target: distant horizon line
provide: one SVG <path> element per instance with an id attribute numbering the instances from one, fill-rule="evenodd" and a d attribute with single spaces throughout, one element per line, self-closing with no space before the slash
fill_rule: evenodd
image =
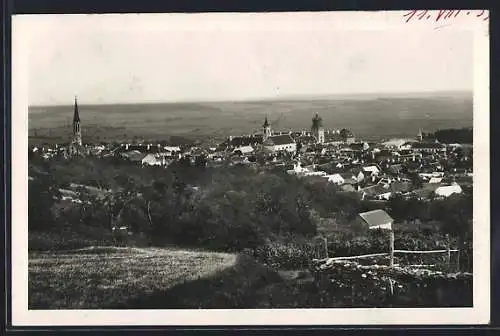
<path id="1" fill-rule="evenodd" d="M 374 99 L 379 98 L 386 98 L 410 96 L 434 96 L 460 94 L 473 94 L 473 90 L 467 90 L 439 90 L 431 91 L 379 92 L 336 93 L 328 94 L 302 94 L 282 96 L 275 96 L 257 97 L 230 99 L 216 99 L 212 100 L 206 99 L 194 100 L 196 99 L 182 100 L 143 100 L 145 101 L 98 102 L 86 103 L 78 98 L 78 95 L 73 95 L 71 99 L 66 103 L 58 103 L 28 104 L 28 107 L 43 107 L 66 106 L 72 106 L 76 97 L 80 106 L 92 106 L 115 105 L 144 105 L 167 104 L 211 103 L 250 102 L 268 102 L 288 100 L 299 100 L 344 99 L 366 96 L 372 96 Z"/>

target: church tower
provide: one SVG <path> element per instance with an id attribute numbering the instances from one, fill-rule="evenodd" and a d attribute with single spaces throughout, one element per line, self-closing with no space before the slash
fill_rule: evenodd
<path id="1" fill-rule="evenodd" d="M 263 141 L 265 141 L 272 135 L 271 132 L 271 128 L 266 115 L 265 120 L 265 121 L 262 127 L 263 127 Z"/>
<path id="2" fill-rule="evenodd" d="M 322 118 L 316 113 L 315 117 L 312 120 L 312 126 L 311 128 L 312 134 L 315 138 L 317 143 L 321 144 L 324 143 L 325 138 L 324 135 L 324 129 L 323 127 Z"/>
<path id="3" fill-rule="evenodd" d="M 423 136 L 422 129 L 419 129 L 419 131 L 417 135 L 418 142 L 419 141 L 423 141 Z"/>
<path id="4" fill-rule="evenodd" d="M 80 154 L 81 152 L 82 140 L 80 124 L 80 120 L 78 106 L 77 99 L 75 96 L 74 109 L 72 136 L 72 139 L 70 144 L 69 151 L 71 155 Z"/>

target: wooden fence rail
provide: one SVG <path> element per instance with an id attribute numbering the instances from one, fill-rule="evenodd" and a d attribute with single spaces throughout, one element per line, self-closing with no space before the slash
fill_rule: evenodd
<path id="1" fill-rule="evenodd" d="M 388 253 L 378 253 L 374 254 L 371 254 L 354 256 L 338 257 L 329 258 L 317 259 L 313 259 L 318 261 L 322 261 L 333 260 L 331 261 L 340 260 L 346 260 L 359 259 L 375 257 L 382 256 L 386 256 L 390 254 Z M 433 250 L 425 251 L 413 250 L 415 251 L 409 250 L 394 250 L 394 253 L 409 254 L 422 254 L 443 253 L 452 252 L 456 252 L 460 251 L 456 249 L 451 249 L 453 250 Z"/>
<path id="2" fill-rule="evenodd" d="M 333 261 L 340 260 L 347 260 L 358 259 L 375 257 L 380 256 L 385 256 L 389 254 L 387 253 L 379 253 L 375 254 L 371 254 L 355 256 L 342 257 L 338 257 L 319 259 L 314 259 L 314 261 L 323 262 Z"/>
<path id="3" fill-rule="evenodd" d="M 455 249 L 452 249 L 448 250 L 438 250 L 420 251 L 402 250 L 394 250 L 394 253 L 411 254 L 425 254 L 440 253 L 457 252 L 460 250 Z"/>
<path id="4" fill-rule="evenodd" d="M 425 251 L 419 250 L 398 250 L 394 249 L 394 233 L 391 229 L 389 232 L 389 251 L 385 253 L 380 253 L 361 255 L 356 256 L 338 257 L 328 258 L 328 242 L 326 238 L 320 237 L 316 239 L 317 242 L 321 241 L 322 245 L 321 247 L 325 249 L 325 258 L 312 260 L 316 267 L 319 267 L 320 270 L 324 270 L 333 267 L 335 263 L 343 260 L 350 260 L 368 258 L 383 256 L 389 256 L 389 265 L 357 265 L 358 268 L 369 270 L 371 269 L 382 270 L 386 270 L 390 272 L 401 271 L 409 272 L 411 269 L 406 267 L 402 268 L 394 264 L 394 254 L 432 254 L 447 253 L 447 258 L 448 272 L 451 272 L 451 252 L 457 252 L 459 256 L 459 249 L 451 249 L 449 236 L 447 234 L 447 248 L 439 250 L 429 250 Z M 390 296 L 394 296 L 393 280 L 392 278 L 387 278 Z M 434 267 L 437 265 L 414 265 L 413 270 L 418 269 L 422 269 L 426 267 Z M 459 258 L 457 258 L 457 270 L 459 270 Z M 354 297 L 354 286 L 352 285 L 351 289 Z M 467 275 L 471 276 L 473 275 L 469 274 Z M 322 249 L 320 248 L 318 252 Z"/>
<path id="5" fill-rule="evenodd" d="M 321 243 L 322 247 L 316 252 L 318 256 L 320 250 L 324 249 L 326 258 L 321 258 L 313 259 L 313 262 L 328 262 L 330 263 L 337 260 L 347 260 L 368 258 L 382 256 L 389 256 L 389 266 L 394 266 L 394 254 L 427 254 L 448 253 L 447 260 L 448 267 L 450 267 L 451 261 L 451 252 L 461 252 L 457 249 L 450 249 L 450 242 L 448 234 L 447 236 L 447 249 L 421 251 L 423 250 L 398 250 L 394 249 L 394 232 L 391 230 L 389 230 L 389 252 L 354 256 L 340 257 L 328 258 L 328 247 L 329 243 L 325 237 L 319 236 L 315 238 L 316 242 L 322 242 Z M 459 268 L 458 263 L 458 258 L 457 261 L 457 268 Z M 315 247 L 319 247 L 317 243 Z"/>

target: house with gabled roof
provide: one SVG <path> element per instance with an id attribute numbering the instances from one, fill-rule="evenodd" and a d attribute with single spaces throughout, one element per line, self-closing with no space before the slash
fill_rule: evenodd
<path id="1" fill-rule="evenodd" d="M 225 144 L 227 148 L 231 148 L 232 149 L 247 146 L 255 146 L 259 145 L 263 143 L 263 136 L 261 135 L 246 135 L 244 136 L 230 136 L 224 144 Z"/>
<path id="2" fill-rule="evenodd" d="M 447 186 L 442 186 L 438 187 L 435 191 L 435 194 L 438 196 L 444 197 L 448 197 L 452 195 L 453 194 L 458 194 L 462 193 L 462 189 L 457 183 Z"/>
<path id="3" fill-rule="evenodd" d="M 376 184 L 359 190 L 362 199 L 367 199 L 367 198 L 371 199 L 388 200 L 392 194 L 392 190 L 388 188 L 384 188 L 382 185 Z"/>
<path id="4" fill-rule="evenodd" d="M 240 153 L 244 155 L 244 154 L 248 154 L 254 152 L 254 148 L 252 146 L 248 145 L 244 146 L 237 147 L 233 149 L 233 153 Z"/>
<path id="5" fill-rule="evenodd" d="M 143 165 L 156 166 L 161 166 L 166 164 L 164 155 L 163 157 L 162 157 L 158 155 L 151 154 L 147 154 L 144 158 L 142 158 L 141 162 Z"/>
<path id="6" fill-rule="evenodd" d="M 127 159 L 132 162 L 142 162 L 142 160 L 148 155 L 137 150 L 131 150 L 133 151 L 122 153 L 121 152 L 121 156 L 126 159 Z"/>
<path id="7" fill-rule="evenodd" d="M 280 135 L 269 136 L 264 143 L 264 148 L 273 152 L 282 151 L 286 151 L 291 153 L 295 153 L 297 148 L 296 143 L 289 134 L 284 134 Z"/>
<path id="8" fill-rule="evenodd" d="M 441 177 L 432 177 L 429 179 L 429 183 L 434 184 L 438 184 L 442 182 L 443 178 Z"/>
<path id="9" fill-rule="evenodd" d="M 435 142 L 415 142 L 411 144 L 411 148 L 413 151 L 420 152 L 431 153 L 446 152 L 446 146 L 442 144 Z"/>
<path id="10" fill-rule="evenodd" d="M 356 223 L 359 227 L 372 230 L 373 229 L 382 229 L 391 230 L 394 222 L 393 218 L 385 211 L 381 209 L 376 210 L 368 211 L 367 212 L 359 213 L 356 219 Z"/>
<path id="11" fill-rule="evenodd" d="M 354 185 L 358 183 L 358 182 L 357 178 L 355 174 L 351 172 L 342 172 L 338 173 L 335 173 L 324 177 L 328 179 L 329 183 L 330 182 L 340 185 L 349 184 Z"/>
<path id="12" fill-rule="evenodd" d="M 333 174 L 324 176 L 328 181 L 329 182 L 339 185 L 340 185 L 344 184 L 345 180 L 339 173 L 337 173 Z"/>
<path id="13" fill-rule="evenodd" d="M 380 172 L 380 168 L 376 165 L 371 165 L 369 166 L 364 166 L 362 169 L 363 172 L 367 175 L 378 175 Z"/>

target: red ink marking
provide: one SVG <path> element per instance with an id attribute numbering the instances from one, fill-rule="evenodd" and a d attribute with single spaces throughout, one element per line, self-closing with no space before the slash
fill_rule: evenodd
<path id="1" fill-rule="evenodd" d="M 484 15 L 482 14 L 485 14 L 486 10 L 482 10 L 480 14 L 476 15 L 476 17 L 480 17 Z M 482 19 L 484 20 L 482 21 L 485 21 L 489 19 L 489 15 L 488 15 Z"/>
<path id="2" fill-rule="evenodd" d="M 426 13 L 427 15 L 428 10 L 424 10 L 423 13 L 418 14 L 420 15 L 418 20 L 420 20 L 425 17 Z"/>
<path id="3" fill-rule="evenodd" d="M 451 18 L 453 15 L 453 17 L 457 17 L 461 11 L 462 10 L 449 10 L 446 16 L 445 15 L 446 20 L 447 18 Z"/>
<path id="4" fill-rule="evenodd" d="M 440 20 L 443 16 L 444 15 L 446 14 L 447 10 L 439 10 L 439 11 L 436 17 L 436 21 L 435 19 L 436 22 Z"/>
<path id="5" fill-rule="evenodd" d="M 410 10 L 402 16 L 407 19 L 405 20 L 406 24 L 412 20 L 416 20 L 413 18 L 416 16 L 418 20 L 428 20 L 433 18 L 433 11 L 425 10 Z M 435 22 L 441 21 L 446 19 L 457 18 L 463 11 L 467 15 L 474 15 L 471 11 L 455 10 L 438 10 L 435 18 Z M 483 21 L 489 20 L 489 16 L 487 10 L 481 10 L 480 12 L 475 14 L 475 18 L 476 17 L 481 17 Z"/>
<path id="6" fill-rule="evenodd" d="M 405 21 L 406 23 L 410 21 L 414 16 L 417 12 L 417 10 L 412 10 L 410 11 L 404 15 L 402 16 L 404 17 L 408 17 L 406 21 Z"/>

